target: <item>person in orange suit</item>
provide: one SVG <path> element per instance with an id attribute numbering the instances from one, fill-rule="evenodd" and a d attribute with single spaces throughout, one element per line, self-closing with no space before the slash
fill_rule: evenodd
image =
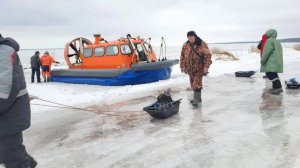
<path id="1" fill-rule="evenodd" d="M 51 67 L 52 63 L 58 63 L 59 65 L 59 62 L 55 61 L 51 55 L 50 56 L 48 51 L 46 51 L 42 57 L 40 59 L 42 66 L 42 75 L 44 79 L 44 82 L 50 82 L 51 74 Z"/>

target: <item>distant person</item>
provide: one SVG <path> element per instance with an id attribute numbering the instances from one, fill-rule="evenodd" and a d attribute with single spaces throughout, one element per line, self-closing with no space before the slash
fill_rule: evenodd
<path id="1" fill-rule="evenodd" d="M 265 34 L 264 33 L 260 42 L 257 47 L 260 51 L 260 56 L 262 59 L 262 55 L 265 44 L 267 40 L 267 35 Z M 263 78 L 268 78 L 267 75 L 264 75 Z"/>
<path id="2" fill-rule="evenodd" d="M 263 50 L 266 42 L 267 40 L 267 35 L 265 34 L 264 33 L 260 42 L 257 47 L 260 51 L 260 56 L 262 57 Z"/>
<path id="3" fill-rule="evenodd" d="M 190 84 L 194 92 L 194 97 L 192 101 L 191 102 L 194 107 L 197 107 L 202 100 L 201 95 L 201 91 L 203 86 L 202 84 L 202 80 L 203 76 L 207 74 L 209 68 L 212 63 L 210 50 L 209 49 L 207 43 L 198 37 L 195 31 L 189 31 L 187 34 L 188 41 L 183 45 L 181 53 L 180 63 L 180 67 L 182 72 L 189 75 L 190 79 Z"/>
<path id="4" fill-rule="evenodd" d="M 265 72 L 268 78 L 268 79 L 272 81 L 272 89 L 270 89 L 270 93 L 273 94 L 279 94 L 283 92 L 282 85 L 278 75 L 278 73 L 283 73 L 283 52 L 281 44 L 276 38 L 277 38 L 277 32 L 275 29 L 271 29 L 266 32 L 267 40 L 263 50 L 261 62 L 261 72 Z"/>
<path id="5" fill-rule="evenodd" d="M 31 82 L 34 83 L 35 74 L 36 72 L 37 82 L 39 83 L 41 82 L 40 75 L 40 73 L 41 63 L 39 55 L 40 55 L 39 51 L 36 51 L 34 55 L 32 56 L 30 61 L 32 72 L 31 78 Z"/>
<path id="6" fill-rule="evenodd" d="M 28 92 L 27 94 L 26 86 L 23 69 L 19 57 L 17 53 L 19 50 L 19 45 L 14 39 L 10 38 L 3 38 L 0 34 L 0 104 L 0 164 L 4 164 L 5 167 L 10 168 L 34 168 L 37 164 L 35 160 L 27 153 L 24 145 L 23 144 L 23 137 L 22 132 L 30 127 L 31 113 Z"/>
<path id="7" fill-rule="evenodd" d="M 44 82 L 50 82 L 51 74 L 51 67 L 52 63 L 58 63 L 59 65 L 59 62 L 55 61 L 52 56 L 50 56 L 48 51 L 46 51 L 43 56 L 42 56 L 40 60 L 42 65 L 42 73 L 44 80 Z"/>

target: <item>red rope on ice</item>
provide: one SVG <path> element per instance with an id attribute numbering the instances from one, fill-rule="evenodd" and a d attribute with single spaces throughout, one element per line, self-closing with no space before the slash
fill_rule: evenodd
<path id="1" fill-rule="evenodd" d="M 80 108 L 63 104 L 47 100 L 43 99 L 33 96 L 32 97 L 31 95 L 30 100 L 34 100 L 34 99 L 46 102 L 49 103 L 54 104 L 56 105 L 47 105 L 43 104 L 31 103 L 31 105 L 41 106 L 48 107 L 56 108 L 60 108 L 83 111 L 92 112 L 94 113 L 107 115 L 114 116 L 119 116 L 121 115 L 112 114 L 108 114 L 113 112 L 116 113 L 123 113 L 125 112 L 117 111 L 104 111 L 93 109 L 84 108 Z M 135 115 L 130 115 L 133 116 L 141 116 L 145 114 L 137 114 Z M 129 111 L 132 112 L 136 112 L 140 113 L 142 111 Z"/>

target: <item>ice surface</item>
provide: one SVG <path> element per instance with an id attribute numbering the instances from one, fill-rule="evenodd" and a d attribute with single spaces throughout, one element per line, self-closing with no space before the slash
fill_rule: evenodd
<path id="1" fill-rule="evenodd" d="M 247 49 L 243 48 L 239 50 L 235 49 L 231 51 L 240 57 L 240 61 L 214 61 L 208 76 L 204 78 L 203 102 L 199 108 L 192 108 L 189 103 L 192 93 L 189 89 L 189 81 L 186 75 L 181 74 L 179 67 L 175 65 L 171 80 L 135 86 L 110 87 L 53 83 L 29 84 L 30 71 L 25 69 L 29 93 L 40 98 L 68 105 L 84 108 L 95 109 L 106 114 L 37 106 L 32 105 L 32 127 L 25 132 L 25 143 L 29 152 L 39 161 L 39 167 L 56 168 L 79 168 L 134 167 L 143 168 L 190 167 L 213 168 L 274 168 L 300 168 L 300 136 L 299 131 L 300 125 L 299 100 L 300 90 L 287 90 L 281 95 L 274 96 L 266 92 L 270 87 L 270 82 L 262 77 L 262 73 L 257 73 L 251 78 L 235 78 L 233 72 L 243 70 L 259 70 L 259 54 L 248 54 Z M 148 114 L 142 111 L 143 107 L 154 102 L 157 95 L 168 88 L 172 88 L 174 99 L 183 98 L 179 114 L 165 120 L 152 119 Z M 300 53 L 286 46 L 284 50 L 285 73 L 280 75 L 282 82 L 292 76 L 300 77 Z M 171 51 L 172 57 L 178 57 L 180 47 Z M 33 100 L 32 103 L 52 105 L 38 100 Z"/>

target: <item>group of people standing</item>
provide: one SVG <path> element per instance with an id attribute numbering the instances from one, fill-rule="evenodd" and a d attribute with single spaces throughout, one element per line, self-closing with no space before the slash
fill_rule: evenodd
<path id="1" fill-rule="evenodd" d="M 202 82 L 203 77 L 208 73 L 209 68 L 212 63 L 210 51 L 207 44 L 197 35 L 195 31 L 189 31 L 187 34 L 187 42 L 185 42 L 182 48 L 180 60 L 180 66 L 182 73 L 189 74 L 191 88 L 193 89 L 194 93 L 193 99 L 190 101 L 195 108 L 202 102 L 201 93 L 203 87 Z M 279 94 L 283 92 L 282 85 L 278 75 L 278 73 L 283 73 L 283 52 L 281 44 L 277 39 L 277 31 L 274 29 L 270 29 L 264 34 L 260 43 L 258 47 L 261 51 L 261 66 L 260 71 L 266 74 L 267 78 L 272 81 L 272 88 L 268 91 L 272 94 Z"/>
<path id="2" fill-rule="evenodd" d="M 53 57 L 50 55 L 48 51 L 47 50 L 41 58 L 40 56 L 40 52 L 38 51 L 37 50 L 33 56 L 32 56 L 30 61 L 32 73 L 31 76 L 31 82 L 34 83 L 35 81 L 35 75 L 37 79 L 37 83 L 41 83 L 40 73 L 42 69 L 42 75 L 45 83 L 46 82 L 50 82 L 51 74 L 51 67 L 52 63 L 60 63 L 56 61 L 55 61 Z"/>

